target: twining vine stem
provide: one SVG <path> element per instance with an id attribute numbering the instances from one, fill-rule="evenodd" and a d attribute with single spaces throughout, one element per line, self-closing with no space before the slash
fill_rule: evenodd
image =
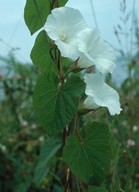
<path id="1" fill-rule="evenodd" d="M 67 169 L 66 182 L 64 192 L 67 192 L 69 185 L 69 184 L 71 177 L 71 173 L 69 167 L 67 165 Z"/>
<path id="2" fill-rule="evenodd" d="M 62 68 L 61 55 L 60 51 L 58 51 L 58 64 L 59 76 L 61 83 L 62 86 L 64 83 L 63 73 Z"/>

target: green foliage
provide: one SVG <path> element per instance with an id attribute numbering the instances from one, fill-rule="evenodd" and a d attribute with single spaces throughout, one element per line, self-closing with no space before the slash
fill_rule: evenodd
<path id="1" fill-rule="evenodd" d="M 65 5 L 66 4 L 68 0 L 58 0 L 59 5 L 60 7 Z"/>
<path id="2" fill-rule="evenodd" d="M 115 192 L 122 191 L 137 192 L 139 188 L 138 179 L 138 175 L 139 153 L 137 149 L 139 146 L 139 131 L 138 118 L 139 88 L 138 84 L 139 80 L 139 57 L 138 53 L 131 61 L 128 61 L 128 76 L 121 86 L 120 95 L 121 93 L 123 111 L 121 116 L 114 118 L 105 113 L 105 110 L 95 110 L 90 112 L 83 109 L 82 114 L 82 101 L 85 96 L 84 92 L 85 86 L 82 77 L 82 73 L 76 67 L 76 61 L 71 64 L 71 61 L 61 57 L 60 52 L 54 44 L 47 36 L 46 32 L 43 29 L 38 35 L 31 53 L 31 58 L 33 62 L 39 69 L 42 73 L 37 81 L 38 72 L 29 64 L 23 65 L 11 55 L 7 58 L 0 57 L 1 63 L 5 66 L 4 71 L 4 75 L 0 75 L 0 85 L 3 92 L 3 96 L 0 103 L 0 112 L 1 116 L 0 121 L 0 191 L 5 192 L 29 192 L 27 191 L 36 192 L 71 192 L 75 191 L 80 192 Z M 53 8 L 63 6 L 68 0 L 27 0 L 25 8 L 25 21 L 32 35 L 44 26 L 47 16 Z M 34 111 L 32 108 L 32 97 L 33 95 Z M 40 125 L 36 124 L 36 117 L 38 118 Z"/>
<path id="3" fill-rule="evenodd" d="M 21 183 L 20 183 L 15 187 L 14 192 L 27 192 L 30 186 L 30 182 L 23 182 Z"/>
<path id="4" fill-rule="evenodd" d="M 84 83 L 77 77 L 72 77 L 68 79 L 64 86 L 60 86 L 60 84 L 56 84 L 54 81 L 47 78 L 46 74 L 43 74 L 39 79 L 35 88 L 34 93 L 34 107 L 37 117 L 38 118 L 40 123 L 43 125 L 45 130 L 46 130 L 47 134 L 56 134 L 62 131 L 66 126 L 72 119 L 76 113 L 78 108 L 79 100 L 84 90 Z"/>
<path id="5" fill-rule="evenodd" d="M 59 186 L 55 185 L 54 188 L 55 192 L 63 192 L 63 191 Z"/>
<path id="6" fill-rule="evenodd" d="M 43 27 L 46 21 L 46 19 L 50 12 L 52 8 L 54 8 L 58 6 L 64 6 L 66 4 L 67 0 L 52 0 L 54 1 L 46 0 L 27 0 L 24 12 L 24 17 L 26 24 L 27 25 L 29 29 L 31 34 L 33 34 L 37 31 Z"/>
<path id="7" fill-rule="evenodd" d="M 60 148 L 62 145 L 62 143 L 60 139 L 52 137 L 53 138 L 47 138 L 45 142 L 41 148 L 39 159 L 38 163 L 35 170 L 35 176 L 34 180 L 37 185 L 40 185 L 45 177 L 46 177 L 48 173 L 50 168 L 49 163 L 49 162 L 51 159 L 56 153 Z"/>
<path id="8" fill-rule="evenodd" d="M 86 128 L 84 138 L 82 138 L 78 139 L 78 138 L 74 136 L 70 136 L 68 137 L 64 151 L 64 159 L 68 164 L 72 172 L 80 179 L 86 182 L 87 183 L 93 184 L 99 185 L 104 179 L 108 171 L 109 166 L 110 154 L 110 148 L 109 139 L 110 137 L 108 128 L 105 124 L 99 123 L 93 123 L 92 125 Z"/>
<path id="9" fill-rule="evenodd" d="M 37 78 L 37 74 L 32 65 L 28 63 L 24 64 L 16 60 L 14 56 L 11 54 L 6 58 L 0 57 L 1 65 L 2 63 L 3 68 L 2 70 L 3 74 L 0 80 L 0 112 L 1 116 L 0 121 L 0 191 L 6 192 L 7 191 L 22 191 L 27 192 L 29 189 L 32 182 L 33 166 L 35 162 L 36 158 L 36 149 L 40 146 L 41 142 L 38 140 L 42 136 L 42 132 L 38 125 L 34 121 L 34 117 L 32 114 L 32 99 L 33 89 L 35 82 Z"/>
<path id="10" fill-rule="evenodd" d="M 49 43 L 49 41 L 45 31 L 44 30 L 40 32 L 37 37 L 33 48 L 31 52 L 31 56 L 32 62 L 40 68 L 43 72 L 48 69 L 50 70 L 51 67 L 54 66 L 54 63 L 52 63 L 50 55 L 50 49 L 48 41 Z M 40 48 L 41 46 L 41 50 Z"/>
<path id="11" fill-rule="evenodd" d="M 26 24 L 28 27 L 31 33 L 32 34 L 33 34 L 37 31 L 44 26 L 47 17 L 50 12 L 50 1 L 48 0 L 27 0 L 24 13 L 24 17 Z"/>
<path id="12" fill-rule="evenodd" d="M 26 64 L 22 65 L 11 55 L 6 58 L 0 58 L 6 69 L 5 74 L 1 79 L 1 90 L 4 90 L 4 96 L 0 103 L 0 112 L 1 116 L 0 121 L 0 141 L 0 191 L 6 192 L 19 191 L 27 191 L 40 192 L 47 191 L 49 192 L 53 185 L 53 190 L 57 192 L 62 192 L 62 185 L 65 180 L 65 163 L 59 158 L 61 155 L 61 151 L 58 151 L 58 156 L 50 158 L 45 165 L 46 165 L 46 169 L 36 176 L 37 180 L 33 178 L 35 165 L 39 166 L 41 159 L 38 155 L 39 148 L 43 141 L 44 133 L 41 127 L 35 123 L 35 118 L 32 112 L 32 100 L 33 88 L 37 78 L 37 73 L 34 69 L 33 65 Z M 139 186 L 138 183 L 138 169 L 137 165 L 139 161 L 139 154 L 137 148 L 139 147 L 138 116 L 139 88 L 138 90 L 139 68 L 138 55 L 134 59 L 134 64 L 131 69 L 131 76 L 123 82 L 120 93 L 122 100 L 122 104 L 124 108 L 122 114 L 117 118 L 111 118 L 105 115 L 105 110 L 99 110 L 80 117 L 78 121 L 78 127 L 81 138 L 84 142 L 89 133 L 88 128 L 92 129 L 94 127 L 87 126 L 95 121 L 99 122 L 105 120 L 110 126 L 110 130 L 113 136 L 111 138 L 111 149 L 112 153 L 110 158 L 111 162 L 111 168 L 104 182 L 108 192 L 127 191 L 138 191 Z M 74 181 L 74 175 L 72 178 L 74 187 L 72 191 L 84 192 L 89 190 L 98 191 L 102 190 L 100 186 L 92 186 L 89 189 L 79 181 L 78 184 L 78 189 Z M 78 138 L 76 135 L 77 146 L 80 147 L 74 157 L 72 148 L 69 159 L 73 158 L 77 158 L 81 146 Z M 46 77 L 51 81 L 53 80 L 55 85 L 59 82 L 53 73 Z M 54 140 L 54 144 L 48 145 L 51 152 L 58 147 Z M 135 141 L 135 146 L 128 146 L 128 140 L 129 138 Z M 47 170 L 47 164 L 50 171 L 49 174 L 44 175 Z M 42 177 L 41 185 L 38 186 L 40 177 Z M 75 83 L 71 85 L 76 89 L 76 84 Z M 104 129 L 102 127 L 97 130 L 98 132 Z M 72 124 L 70 124 L 71 128 L 70 134 L 72 134 Z M 93 184 L 96 185 L 95 181 L 92 178 Z M 138 130 L 133 130 L 135 126 Z M 76 177 L 74 170 L 72 170 L 73 173 Z M 66 147 L 68 143 L 68 137 L 67 139 Z M 45 162 L 45 157 L 42 163 Z M 94 137 L 91 138 L 95 141 Z M 100 141 L 102 142 L 104 138 Z M 80 166 L 78 165 L 76 169 Z"/>
<path id="13" fill-rule="evenodd" d="M 89 188 L 88 192 L 107 192 L 106 188 L 104 187 L 89 187 Z"/>

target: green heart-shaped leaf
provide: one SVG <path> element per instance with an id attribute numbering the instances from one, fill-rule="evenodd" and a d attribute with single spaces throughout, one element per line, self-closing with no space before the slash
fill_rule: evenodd
<path id="1" fill-rule="evenodd" d="M 60 87 L 53 81 L 55 80 L 50 79 L 49 80 L 45 73 L 39 79 L 35 88 L 34 93 L 34 106 L 35 112 L 39 120 L 39 121 L 43 126 L 47 133 L 51 135 L 54 134 L 61 132 L 72 119 L 77 112 L 80 97 L 81 97 L 83 92 L 85 88 L 84 83 L 80 78 L 75 76 L 68 79 L 64 86 Z"/>
<path id="2" fill-rule="evenodd" d="M 63 156 L 64 160 L 68 163 L 70 169 L 73 173 L 76 176 L 83 181 L 87 183 L 99 185 L 101 183 L 102 183 L 108 171 L 110 159 L 110 147 L 109 143 L 110 141 L 110 137 L 108 128 L 105 124 L 99 123 L 93 123 L 92 125 L 87 128 L 85 132 L 86 132 L 85 137 L 83 137 L 81 142 L 77 137 L 73 136 L 69 136 L 67 139 L 66 145 L 64 149 L 64 153 Z"/>
<path id="3" fill-rule="evenodd" d="M 48 0 L 27 0 L 24 11 L 24 17 L 26 24 L 28 27 L 31 33 L 32 34 L 33 34 L 37 31 L 44 26 L 47 17 L 50 12 L 50 1 Z"/>

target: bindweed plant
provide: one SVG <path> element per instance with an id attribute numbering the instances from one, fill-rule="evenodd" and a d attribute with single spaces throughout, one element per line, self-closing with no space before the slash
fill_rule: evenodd
<path id="1" fill-rule="evenodd" d="M 49 191 L 66 192 L 70 191 L 107 192 L 104 182 L 110 168 L 111 152 L 111 136 L 109 126 L 103 122 L 95 122 L 82 125 L 82 117 L 91 111 L 102 110 L 98 108 L 104 107 L 108 109 L 110 115 L 120 114 L 121 110 L 118 93 L 113 88 L 106 84 L 104 78 L 108 73 L 112 73 L 116 66 L 114 52 L 111 46 L 102 39 L 98 30 L 88 26 L 80 12 L 76 9 L 65 6 L 67 0 L 27 0 L 24 13 L 25 21 L 32 35 L 39 30 L 40 30 L 31 52 L 31 58 L 33 63 L 38 67 L 39 77 L 34 90 L 33 102 L 36 118 L 45 131 L 46 135 L 45 142 L 41 149 L 39 159 L 35 171 L 34 182 L 39 186 L 43 181 L 45 177 L 49 174 L 53 175 L 52 185 Z M 63 170 L 62 173 L 58 170 Z"/>

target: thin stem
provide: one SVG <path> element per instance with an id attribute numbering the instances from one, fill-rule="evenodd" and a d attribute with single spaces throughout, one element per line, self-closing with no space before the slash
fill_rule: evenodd
<path id="1" fill-rule="evenodd" d="M 63 147 L 66 143 L 67 131 L 67 130 L 66 126 L 65 129 L 63 131 Z"/>
<path id="2" fill-rule="evenodd" d="M 98 28 L 98 26 L 95 12 L 93 2 L 93 0 L 90 0 L 90 3 L 92 12 L 94 19 L 94 23 L 95 21 L 96 28 Z"/>
<path id="3" fill-rule="evenodd" d="M 51 0 L 50 4 L 51 2 L 51 10 L 57 7 L 60 7 L 58 5 L 58 1 L 54 0 Z"/>
<path id="4" fill-rule="evenodd" d="M 62 68 L 61 58 L 61 54 L 59 50 L 58 51 L 58 59 L 57 63 L 59 72 L 59 76 L 61 83 L 62 86 L 64 83 L 63 73 Z"/>
<path id="5" fill-rule="evenodd" d="M 71 173 L 69 169 L 69 167 L 67 167 L 67 169 L 66 182 L 64 192 L 67 192 L 69 185 L 69 184 L 71 177 Z"/>
<path id="6" fill-rule="evenodd" d="M 134 26 L 134 22 L 135 12 L 135 8 L 136 0 L 133 0 L 133 4 L 132 13 L 132 25 L 131 30 L 132 28 L 131 34 L 130 47 L 131 45 L 130 50 L 131 56 L 132 54 L 133 42 L 133 38 Z"/>
<path id="7" fill-rule="evenodd" d="M 77 125 L 78 115 L 75 115 L 74 120 L 74 136 L 76 133 Z"/>
<path id="8" fill-rule="evenodd" d="M 79 132 L 78 128 L 76 128 L 76 131 L 79 139 L 82 144 L 82 139 Z"/>
<path id="9" fill-rule="evenodd" d="M 71 173 L 69 168 L 67 164 L 66 166 L 66 181 L 65 185 L 64 192 L 67 192 L 70 180 L 71 176 Z M 63 131 L 63 148 L 65 146 L 66 142 L 67 135 L 69 134 L 69 125 L 67 125 Z"/>
<path id="10" fill-rule="evenodd" d="M 66 180 L 64 192 L 67 192 L 69 185 L 69 184 L 71 177 L 71 173 L 69 168 L 67 164 L 66 166 Z M 68 134 L 69 134 L 70 128 L 68 124 L 63 131 L 63 147 L 66 143 L 66 139 Z M 76 134 L 75 132 L 77 131 L 75 131 L 77 127 L 77 121 L 78 115 L 75 115 L 74 120 L 73 118 L 74 124 L 74 134 Z M 80 139 L 80 134 L 79 137 Z M 76 133 L 78 134 L 80 133 Z"/>
<path id="11" fill-rule="evenodd" d="M 76 114 L 74 118 L 74 135 L 77 135 L 79 139 L 80 142 L 82 142 L 82 141 L 78 128 L 77 124 L 78 122 L 78 114 Z"/>

